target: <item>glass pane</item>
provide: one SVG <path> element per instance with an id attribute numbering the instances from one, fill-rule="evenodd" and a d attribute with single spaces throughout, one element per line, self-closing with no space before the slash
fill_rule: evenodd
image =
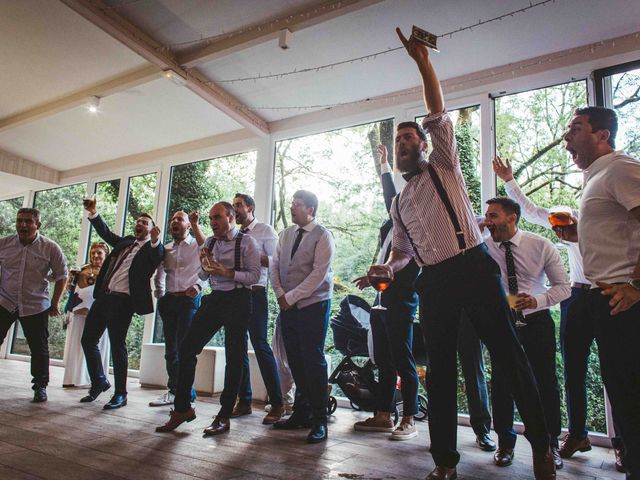
<path id="1" fill-rule="evenodd" d="M 17 211 L 23 206 L 24 196 L 0 201 L 0 237 L 10 236 L 16 234 L 16 221 Z"/>
<path id="2" fill-rule="evenodd" d="M 33 206 L 41 211 L 41 224 L 40 233 L 59 244 L 67 260 L 68 265 L 75 265 L 79 248 L 80 228 L 83 214 L 82 203 L 82 198 L 86 191 L 86 183 L 36 192 Z M 65 332 L 62 327 L 63 321 L 63 315 L 49 318 L 49 342 L 50 358 L 57 359 L 63 359 L 65 339 Z M 29 349 L 21 329 L 16 327 L 11 353 L 29 354 Z M 66 291 L 62 298 L 60 306 L 64 306 L 67 296 Z M 52 292 L 54 284 L 50 283 L 50 292 Z"/>
<path id="3" fill-rule="evenodd" d="M 563 148 L 563 136 L 576 108 L 587 105 L 586 81 L 579 81 L 502 97 L 495 99 L 496 133 L 497 154 L 511 159 L 515 179 L 529 198 L 536 204 L 546 207 L 564 205 L 577 208 L 582 182 L 582 175 Z M 588 414 L 587 427 L 590 431 L 605 432 L 604 395 L 595 343 L 591 351 L 587 375 Z M 520 227 L 547 237 L 555 244 L 558 240 L 550 229 L 533 225 L 521 219 Z M 557 375 L 561 390 L 565 389 L 561 354 L 558 344 L 557 355 Z M 559 307 L 551 310 L 556 326 L 556 338 L 559 339 Z M 563 426 L 567 427 L 566 406 L 562 403 Z M 504 195 L 504 185 L 498 180 L 498 194 Z M 560 252 L 566 261 L 566 252 L 563 248 Z"/>
<path id="4" fill-rule="evenodd" d="M 255 171 L 258 152 L 252 151 L 173 167 L 171 176 L 168 211 L 164 229 L 166 243 L 171 241 L 168 225 L 171 217 L 174 212 L 181 210 L 188 212 L 196 210 L 200 213 L 200 223 L 206 236 L 211 234 L 208 218 L 208 211 L 214 203 L 221 200 L 232 202 L 235 193 L 246 193 L 253 195 L 255 187 Z M 164 339 L 161 320 L 158 314 L 154 330 L 154 342 L 162 343 Z M 219 332 L 209 343 L 209 345 L 224 345 L 224 332 Z"/>
<path id="5" fill-rule="evenodd" d="M 619 124 L 619 128 L 616 140 L 616 149 L 626 151 L 629 155 L 640 159 L 640 68 L 637 69 L 614 75 L 610 77 L 611 82 L 612 104 L 618 115 Z"/>
<path id="6" fill-rule="evenodd" d="M 348 294 L 359 295 L 372 304 L 375 294 L 372 289 L 358 290 L 351 282 L 354 278 L 365 273 L 377 256 L 379 227 L 387 217 L 377 165 L 377 145 L 383 143 L 387 148 L 392 163 L 394 136 L 393 119 L 381 121 L 308 136 L 280 141 L 276 144 L 275 183 L 275 217 L 274 226 L 278 232 L 291 225 L 289 208 L 293 193 L 299 189 L 311 190 L 319 197 L 318 221 L 334 233 L 336 245 L 336 254 L 333 264 L 335 285 L 332 306 L 332 314 L 336 312 L 342 299 Z M 329 328 L 325 349 L 334 357 L 334 367 L 342 356 L 333 346 L 333 333 Z M 270 298 L 271 318 L 276 318 L 278 311 L 276 301 Z"/>
<path id="7" fill-rule="evenodd" d="M 157 177 L 156 173 L 136 176 L 129 179 L 129 184 L 125 222 L 123 234 L 125 235 L 132 234 L 136 221 L 142 213 L 146 213 L 154 217 L 155 197 Z"/>

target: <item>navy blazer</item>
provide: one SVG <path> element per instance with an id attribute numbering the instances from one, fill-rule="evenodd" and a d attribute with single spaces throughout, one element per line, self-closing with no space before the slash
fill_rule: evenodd
<path id="1" fill-rule="evenodd" d="M 147 242 L 138 251 L 132 261 L 129 271 L 129 281 L 131 301 L 134 312 L 141 315 L 148 314 L 154 312 L 151 290 L 151 278 L 164 256 L 164 246 L 161 242 L 156 248 L 151 248 L 151 242 Z M 114 234 L 99 215 L 89 220 L 100 237 L 113 248 L 105 260 L 97 277 L 94 289 L 94 298 L 99 298 L 104 295 L 107 287 L 104 283 L 105 277 L 111 263 L 115 262 L 120 252 L 135 241 L 135 237 L 131 235 L 124 237 Z"/>

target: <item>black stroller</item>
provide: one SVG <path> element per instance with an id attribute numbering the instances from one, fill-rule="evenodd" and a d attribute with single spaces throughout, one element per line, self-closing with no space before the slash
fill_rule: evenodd
<path id="1" fill-rule="evenodd" d="M 376 394 L 378 382 L 376 378 L 376 367 L 369 357 L 368 338 L 370 327 L 369 318 L 371 307 L 364 299 L 354 295 L 348 295 L 341 301 L 339 312 L 329 321 L 333 332 L 335 348 L 346 356 L 335 369 L 329 378 L 330 384 L 337 384 L 347 397 L 353 409 L 371 412 L 376 412 Z M 419 420 L 425 419 L 427 415 L 427 398 L 423 395 L 419 395 L 419 411 L 415 418 Z M 397 423 L 400 413 L 398 406 L 402 406 L 402 396 L 400 390 L 396 388 L 396 405 L 393 422 Z M 328 413 L 333 414 L 337 407 L 337 399 L 333 396 L 329 396 Z M 422 336 L 418 339 L 422 344 Z M 356 357 L 361 357 L 358 362 Z M 416 339 L 414 334 L 414 345 Z"/>

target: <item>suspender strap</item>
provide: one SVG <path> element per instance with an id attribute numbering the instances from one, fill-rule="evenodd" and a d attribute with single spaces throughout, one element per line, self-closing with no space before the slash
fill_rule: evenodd
<path id="1" fill-rule="evenodd" d="M 437 173 L 432 165 L 428 162 L 427 168 L 436 189 L 447 211 L 453 225 L 460 250 L 466 250 L 466 244 L 463 232 L 454 209 Z"/>
<path id="2" fill-rule="evenodd" d="M 422 260 L 420 256 L 413 240 L 410 235 L 408 230 L 405 225 L 401 217 L 400 210 L 400 197 L 401 193 L 396 194 L 396 202 L 395 204 L 397 216 L 401 226 L 408 238 L 415 254 L 419 261 L 423 266 L 427 264 Z"/>
<path id="3" fill-rule="evenodd" d="M 244 234 L 240 232 L 238 232 L 235 239 L 234 260 L 234 271 L 241 271 L 241 241 Z M 212 238 L 207 248 L 209 253 L 211 253 L 217 240 L 214 236 Z"/>

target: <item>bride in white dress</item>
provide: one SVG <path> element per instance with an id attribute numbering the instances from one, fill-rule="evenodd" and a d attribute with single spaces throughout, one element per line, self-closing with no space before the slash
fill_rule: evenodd
<path id="1" fill-rule="evenodd" d="M 63 381 L 63 387 L 70 387 L 89 386 L 91 383 L 81 342 L 85 324 L 86 316 L 94 300 L 93 295 L 94 285 L 101 266 L 109 252 L 107 244 L 100 242 L 91 244 L 89 255 L 90 263 L 82 267 L 79 271 L 70 271 L 67 287 L 72 297 L 72 310 L 66 314 L 67 328 L 64 355 L 65 371 Z M 101 354 L 104 372 L 109 373 L 110 343 L 106 330 L 98 344 Z"/>

